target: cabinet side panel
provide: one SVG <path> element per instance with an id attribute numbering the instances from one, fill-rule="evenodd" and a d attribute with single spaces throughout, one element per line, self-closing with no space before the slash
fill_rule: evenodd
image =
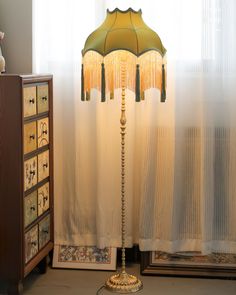
<path id="1" fill-rule="evenodd" d="M 18 76 L 6 76 L 2 75 L 0 78 L 0 277 L 10 282 L 16 282 L 22 279 L 23 273 L 22 257 L 23 249 L 23 224 L 22 220 L 23 210 L 23 169 L 22 116 L 22 79 Z"/>
<path id="2" fill-rule="evenodd" d="M 50 193 L 51 197 L 50 201 L 51 215 L 51 240 L 54 244 L 54 132 L 54 126 L 53 122 L 54 118 L 53 111 L 53 79 L 52 77 L 49 81 L 49 95 L 50 99 L 49 112 L 49 121 L 50 127 L 49 125 L 50 133 L 49 132 L 50 140 L 50 166 Z"/>

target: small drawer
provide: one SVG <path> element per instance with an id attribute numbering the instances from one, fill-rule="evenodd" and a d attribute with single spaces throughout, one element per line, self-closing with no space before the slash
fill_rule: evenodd
<path id="1" fill-rule="evenodd" d="M 39 216 L 43 214 L 43 213 L 49 209 L 49 183 L 46 183 L 46 184 L 39 188 L 38 191 L 38 214 Z"/>
<path id="2" fill-rule="evenodd" d="M 39 249 L 40 249 L 46 245 L 50 240 L 50 215 L 48 215 L 40 222 L 39 223 Z"/>
<path id="3" fill-rule="evenodd" d="M 27 263 L 37 254 L 38 250 L 38 225 L 36 225 L 29 231 L 25 234 L 25 263 Z"/>
<path id="4" fill-rule="evenodd" d="M 24 117 L 32 116 L 36 114 L 36 87 L 24 87 L 23 90 L 24 109 Z"/>
<path id="5" fill-rule="evenodd" d="M 38 215 L 37 212 L 37 191 L 35 191 L 29 195 L 28 196 L 24 198 L 24 221 L 25 227 L 26 227 L 36 219 Z"/>
<path id="6" fill-rule="evenodd" d="M 37 97 L 38 113 L 40 113 L 47 112 L 49 109 L 49 99 L 48 84 L 46 85 L 41 85 L 37 86 Z"/>
<path id="7" fill-rule="evenodd" d="M 32 187 L 37 184 L 37 157 L 34 157 L 24 162 L 24 189 L 25 191 L 31 188 Z"/>
<path id="8" fill-rule="evenodd" d="M 46 118 L 37 121 L 38 139 L 38 148 L 42 147 L 48 144 L 49 144 L 49 122 L 48 118 Z"/>
<path id="9" fill-rule="evenodd" d="M 37 146 L 37 137 L 36 126 L 36 122 L 32 122 L 24 125 L 24 154 L 26 154 L 35 150 L 36 150 Z"/>
<path id="10" fill-rule="evenodd" d="M 49 152 L 48 150 L 38 155 L 38 182 L 42 181 L 44 179 L 49 176 Z"/>

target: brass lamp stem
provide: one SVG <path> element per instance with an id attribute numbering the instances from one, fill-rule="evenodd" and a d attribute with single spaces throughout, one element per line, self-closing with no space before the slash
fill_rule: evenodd
<path id="1" fill-rule="evenodd" d="M 112 276 L 107 280 L 105 284 L 105 288 L 112 292 L 116 292 L 122 294 L 134 293 L 142 289 L 143 286 L 141 281 L 136 277 L 130 274 L 126 273 L 125 247 L 125 151 L 126 117 L 125 113 L 126 109 L 125 98 L 126 74 L 126 64 L 124 60 L 121 65 L 121 80 L 122 84 L 121 103 L 120 131 L 121 137 L 121 228 L 122 250 L 122 267 L 121 272 L 117 274 Z"/>
<path id="2" fill-rule="evenodd" d="M 122 73 L 121 71 L 122 77 L 122 91 L 121 112 L 120 122 L 121 146 L 121 212 L 122 216 L 121 220 L 122 242 L 122 272 L 125 272 L 125 266 L 126 268 L 125 259 L 125 143 L 126 125 L 125 104 L 125 75 L 125 70 L 122 66 Z"/>

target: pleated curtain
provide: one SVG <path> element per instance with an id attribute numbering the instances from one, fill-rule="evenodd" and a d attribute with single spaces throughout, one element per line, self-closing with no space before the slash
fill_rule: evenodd
<path id="1" fill-rule="evenodd" d="M 206 0 L 124 1 L 115 1 L 35 0 L 34 5 L 34 70 L 39 73 L 48 72 L 54 74 L 55 206 L 55 244 L 79 245 L 120 246 L 120 137 L 119 128 L 120 106 L 120 90 L 115 90 L 115 99 L 101 104 L 99 92 L 93 91 L 90 102 L 80 102 L 80 74 L 81 50 L 88 34 L 96 28 L 105 17 L 106 8 L 115 8 L 126 9 L 130 6 L 136 9 L 142 8 L 144 21 L 159 34 L 167 50 L 167 103 L 160 103 L 160 92 L 151 89 L 147 91 L 145 101 L 136 104 L 133 92 L 127 91 L 126 184 L 126 221 L 127 247 L 137 242 L 142 250 L 160 250 L 169 252 L 184 251 L 200 251 L 204 253 L 219 252 L 236 253 L 236 87 L 236 2 L 232 0 Z"/>

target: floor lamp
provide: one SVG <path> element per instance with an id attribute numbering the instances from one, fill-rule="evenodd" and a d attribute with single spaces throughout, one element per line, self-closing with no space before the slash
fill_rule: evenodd
<path id="1" fill-rule="evenodd" d="M 101 93 L 101 101 L 105 102 L 108 96 L 112 100 L 114 97 L 114 90 L 120 88 L 121 90 L 121 112 L 120 123 L 121 145 L 121 221 L 122 253 L 122 268 L 120 272 L 110 277 L 105 284 L 105 288 L 111 291 L 119 293 L 130 293 L 138 291 L 142 288 L 142 282 L 134 276 L 126 273 L 125 252 L 125 156 L 126 112 L 125 93 L 126 88 L 132 90 L 135 94 L 136 103 L 145 99 L 145 90 L 152 88 L 160 89 L 161 102 L 164 102 L 166 98 L 165 81 L 165 70 L 166 62 L 165 55 L 166 51 L 158 35 L 146 25 L 142 19 L 142 14 L 141 10 L 135 11 L 131 8 L 123 12 L 117 8 L 112 11 L 107 10 L 107 15 L 105 20 L 101 26 L 89 35 L 85 43 L 82 53 L 83 59 L 81 71 L 81 97 L 82 101 L 90 101 L 90 89 L 98 89 Z"/>

